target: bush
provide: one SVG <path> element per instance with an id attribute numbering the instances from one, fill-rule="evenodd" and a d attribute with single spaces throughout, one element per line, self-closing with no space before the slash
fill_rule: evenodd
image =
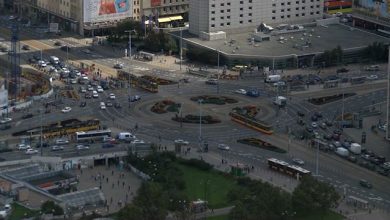
<path id="1" fill-rule="evenodd" d="M 213 166 L 205 162 L 206 161 L 196 159 L 184 160 L 179 160 L 179 161 L 181 164 L 194 167 L 204 171 L 208 171 L 212 169 L 213 167 Z"/>

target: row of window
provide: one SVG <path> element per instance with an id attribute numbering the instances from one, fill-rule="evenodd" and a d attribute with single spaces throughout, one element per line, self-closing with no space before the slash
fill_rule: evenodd
<path id="1" fill-rule="evenodd" d="M 300 13 L 302 14 L 295 14 L 295 17 L 300 17 L 300 15 L 303 17 L 307 15 L 304 13 Z M 316 13 L 317 15 L 320 14 L 320 11 L 316 11 L 315 15 Z M 283 14 L 282 16 L 279 17 L 282 19 L 284 19 L 285 17 Z M 290 18 L 291 17 L 290 15 L 286 15 L 286 17 L 286 18 Z M 272 20 L 276 20 L 276 19 L 275 15 L 273 18 L 272 16 Z M 314 15 L 314 12 L 310 12 L 310 15 Z"/>
<path id="2" fill-rule="evenodd" d="M 302 4 L 306 3 L 306 0 L 302 0 L 301 2 L 299 1 L 294 2 L 297 4 L 304 3 Z M 281 6 L 285 6 L 285 2 L 281 2 L 280 4 Z M 275 3 L 273 3 L 272 6 L 275 7 L 278 5 Z M 287 5 L 291 5 L 291 2 L 287 2 Z M 314 2 L 315 0 L 310 0 L 310 2 Z M 320 2 L 320 0 L 316 0 L 318 2 Z"/>
<path id="3" fill-rule="evenodd" d="M 231 9 L 227 9 L 226 8 L 226 12 L 231 12 Z M 225 10 L 220 10 L 220 13 L 224 13 L 225 11 Z M 250 7 L 248 7 L 249 10 L 253 10 L 252 9 L 251 5 Z M 215 11 L 211 11 L 211 14 L 215 14 Z M 245 9 L 241 8 L 240 7 L 240 11 L 243 11 Z"/>
<path id="4" fill-rule="evenodd" d="M 224 27 L 225 25 L 225 23 L 220 23 L 220 27 Z M 228 22 L 227 21 L 226 26 L 230 26 L 231 24 L 232 23 Z M 209 25 L 213 28 L 215 27 L 215 24 L 213 24 Z M 252 23 L 252 20 L 248 20 L 248 23 Z M 240 24 L 243 24 L 243 21 L 239 21 Z"/>
<path id="5" fill-rule="evenodd" d="M 280 12 L 285 12 L 285 9 L 280 9 Z M 296 7 L 295 9 L 297 12 L 300 8 L 299 7 Z M 304 6 L 302 7 L 301 8 L 303 10 L 304 10 L 307 8 Z M 286 11 L 291 11 L 291 9 L 289 8 L 287 8 Z M 316 8 L 320 8 L 320 5 L 316 5 Z M 272 13 L 276 13 L 276 10 L 272 10 Z M 313 7 L 315 6 L 310 6 L 311 9 L 315 8 Z"/>
<path id="6" fill-rule="evenodd" d="M 225 6 L 225 3 L 220 3 L 220 6 L 223 7 Z M 229 6 L 232 4 L 229 2 L 227 2 L 226 5 Z M 211 7 L 216 7 L 216 4 L 211 4 Z M 252 0 L 248 0 L 248 3 L 252 3 Z M 240 4 L 244 4 L 244 1 L 240 1 Z"/>
<path id="7" fill-rule="evenodd" d="M 168 1 L 168 0 L 164 0 L 163 2 L 165 5 Z M 169 0 L 169 4 L 170 3 L 174 2 L 172 1 L 174 0 Z M 180 1 L 180 0 L 176 0 L 175 1 L 176 3 Z M 185 2 L 185 0 L 181 0 L 181 1 L 181 2 Z"/>

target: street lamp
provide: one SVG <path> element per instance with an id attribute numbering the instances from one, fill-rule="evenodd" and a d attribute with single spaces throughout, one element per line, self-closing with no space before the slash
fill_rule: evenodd
<path id="1" fill-rule="evenodd" d="M 44 110 L 40 109 L 39 108 L 40 114 L 40 153 L 42 157 L 43 155 L 43 145 L 42 140 L 43 142 L 42 138 L 43 139 L 42 137 L 43 135 L 43 131 L 42 118 L 42 111 Z"/>
<path id="2" fill-rule="evenodd" d="M 199 106 L 200 107 L 199 110 L 200 114 L 199 115 L 199 145 L 202 150 L 202 145 L 201 147 L 202 141 L 202 105 L 203 99 L 199 99 L 201 100 L 198 100 Z"/>
<path id="3" fill-rule="evenodd" d="M 134 28 L 133 30 L 128 30 L 124 32 L 129 33 L 129 58 L 131 61 L 132 57 L 132 50 L 131 46 L 132 42 L 131 35 L 132 32 L 135 32 Z"/>
<path id="4" fill-rule="evenodd" d="M 219 94 L 219 84 L 220 72 L 219 74 L 220 70 L 220 53 L 218 49 L 217 52 L 217 67 L 218 65 L 217 72 L 217 76 L 218 80 L 217 87 L 217 94 Z"/>
<path id="5" fill-rule="evenodd" d="M 180 72 L 182 69 L 182 28 L 180 28 Z"/>

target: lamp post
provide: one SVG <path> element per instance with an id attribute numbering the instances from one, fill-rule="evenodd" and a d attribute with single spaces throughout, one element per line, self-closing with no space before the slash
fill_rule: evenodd
<path id="1" fill-rule="evenodd" d="M 43 155 L 43 145 L 42 141 L 43 137 L 42 139 L 43 134 L 43 130 L 42 117 L 42 111 L 44 110 L 40 109 L 39 108 L 40 114 L 40 153 L 42 157 Z"/>
<path id="2" fill-rule="evenodd" d="M 200 112 L 199 117 L 199 145 L 202 150 L 202 105 L 203 99 L 199 99 L 201 100 L 198 100 L 199 104 L 199 114 Z"/>
<path id="3" fill-rule="evenodd" d="M 219 74 L 220 70 L 220 53 L 218 49 L 217 52 L 217 67 L 218 65 L 217 70 L 217 76 L 218 80 L 217 85 L 217 94 L 219 94 L 219 84 L 220 72 Z"/>
<path id="4" fill-rule="evenodd" d="M 131 61 L 132 57 L 132 50 L 131 46 L 132 42 L 131 35 L 132 32 L 135 32 L 134 28 L 133 30 L 128 30 L 124 32 L 129 33 L 129 58 Z"/>
<path id="5" fill-rule="evenodd" d="M 131 106 L 131 81 L 130 72 L 130 68 L 129 70 L 128 77 L 128 81 L 129 95 L 129 101 L 128 99 L 129 103 L 129 109 Z"/>
<path id="6" fill-rule="evenodd" d="M 180 28 L 180 72 L 182 69 L 182 28 Z"/>

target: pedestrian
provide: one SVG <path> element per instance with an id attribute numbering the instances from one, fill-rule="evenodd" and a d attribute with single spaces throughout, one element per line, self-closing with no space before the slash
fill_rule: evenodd
<path id="1" fill-rule="evenodd" d="M 128 191 L 130 191 L 130 184 L 128 187 Z"/>
<path id="2" fill-rule="evenodd" d="M 112 175 L 114 175 L 114 170 L 112 170 Z"/>
<path id="3" fill-rule="evenodd" d="M 125 182 L 123 182 L 123 189 L 125 185 Z"/>
<path id="4" fill-rule="evenodd" d="M 106 181 L 108 184 L 108 178 L 107 176 Z"/>
<path id="5" fill-rule="evenodd" d="M 112 183 L 112 188 L 114 188 L 114 183 Z"/>

